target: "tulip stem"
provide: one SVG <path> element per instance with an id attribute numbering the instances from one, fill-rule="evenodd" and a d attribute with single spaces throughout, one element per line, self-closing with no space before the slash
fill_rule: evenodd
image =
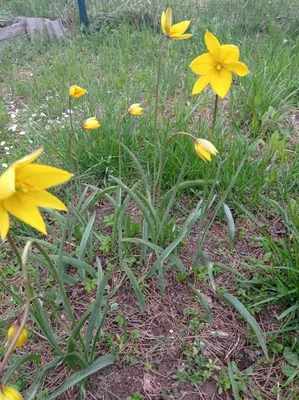
<path id="1" fill-rule="evenodd" d="M 161 73 L 162 60 L 163 52 L 167 42 L 168 38 L 166 35 L 162 44 L 160 51 L 158 60 L 157 75 L 156 87 L 155 94 L 155 103 L 154 124 L 155 137 L 154 150 L 154 181 L 153 179 L 154 182 L 156 178 L 157 162 L 157 156 L 158 156 L 157 152 L 160 151 L 160 137 L 157 128 L 158 108 L 159 92 L 159 88 Z M 153 200 L 155 203 L 155 194 L 156 188 L 154 184 L 153 193 Z"/>
<path id="2" fill-rule="evenodd" d="M 125 113 L 120 117 L 118 127 L 118 146 L 119 164 L 119 178 L 121 181 L 122 171 L 122 161 L 121 156 L 122 158 L 121 149 L 121 132 L 123 121 L 127 113 Z"/>
<path id="3" fill-rule="evenodd" d="M 215 128 L 217 115 L 218 103 L 218 99 L 219 97 L 216 93 L 215 95 L 215 100 L 213 114 L 212 126 L 210 134 L 210 142 L 213 143 L 214 138 Z"/>
<path id="4" fill-rule="evenodd" d="M 0 365 L 0 380 L 3 374 L 4 369 L 10 356 L 14 350 L 17 342 L 26 324 L 27 319 L 28 319 L 31 302 L 32 295 L 32 291 L 29 279 L 28 271 L 27 266 L 27 257 L 23 254 L 22 258 L 9 232 L 7 237 L 12 249 L 16 256 L 21 266 L 23 275 L 24 283 L 26 294 L 26 302 L 24 308 L 23 317 L 20 322 L 17 329 L 15 334 L 13 336 L 11 341 L 9 341 L 8 348 Z"/>
<path id="5" fill-rule="evenodd" d="M 121 263 L 122 260 L 122 244 L 120 239 L 121 235 L 120 231 L 123 227 L 118 227 L 118 220 L 117 215 L 119 215 L 117 211 L 118 209 L 121 205 L 121 197 L 122 193 L 121 188 L 122 187 L 118 186 L 117 190 L 115 206 L 114 215 L 114 224 L 113 229 L 112 240 L 114 243 L 116 236 L 117 232 L 117 228 L 119 228 L 118 231 L 119 236 L 118 245 L 119 259 Z M 118 125 L 118 145 L 119 167 L 119 180 L 121 180 L 122 176 L 122 161 L 121 140 L 121 134 L 122 126 L 125 116 L 126 118 L 127 113 L 125 113 L 120 117 Z"/>
<path id="6" fill-rule="evenodd" d="M 70 123 L 71 133 L 69 138 L 68 149 L 70 159 L 70 163 L 72 167 L 72 153 L 71 151 L 73 138 L 75 134 L 76 130 L 74 128 L 72 114 L 72 98 L 73 97 L 69 96 L 69 119 Z M 80 179 L 79 168 L 78 153 L 77 148 L 77 144 L 76 144 L 72 147 L 74 147 L 75 158 L 76 164 L 76 170 L 78 177 L 79 187 L 81 186 Z"/>
<path id="7" fill-rule="evenodd" d="M 8 231 L 7 238 L 7 239 L 17 259 L 20 265 L 22 265 L 22 259 L 19 251 L 16 245 L 9 232 Z"/>
<path id="8" fill-rule="evenodd" d="M 156 185 L 158 189 L 157 196 L 157 204 L 159 205 L 161 190 L 162 178 L 166 160 L 166 153 L 169 145 L 173 138 L 177 136 L 187 136 L 191 138 L 192 138 L 192 140 L 196 141 L 196 137 L 186 132 L 176 132 L 169 137 L 165 145 L 163 153 L 161 158 L 161 162 L 159 166 L 159 169 L 156 182 Z"/>

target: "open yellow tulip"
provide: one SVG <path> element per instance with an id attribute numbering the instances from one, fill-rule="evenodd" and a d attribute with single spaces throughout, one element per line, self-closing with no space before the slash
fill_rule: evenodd
<path id="1" fill-rule="evenodd" d="M 168 8 L 165 14 L 164 10 L 161 17 L 161 27 L 164 34 L 169 38 L 175 40 L 183 40 L 192 37 L 192 34 L 184 34 L 184 33 L 188 28 L 190 24 L 191 21 L 183 21 L 174 25 L 172 25 L 172 12 L 171 8 Z"/>
<path id="2" fill-rule="evenodd" d="M 249 69 L 244 63 L 239 61 L 239 56 L 240 56 L 238 47 L 231 45 L 221 45 L 216 37 L 208 31 L 205 32 L 205 42 L 209 52 L 199 56 L 189 65 L 192 71 L 201 76 L 200 77 L 195 84 L 193 88 L 192 94 L 197 94 L 200 92 L 210 83 L 215 93 L 223 98 L 228 92 L 232 83 L 232 72 L 242 77 L 249 73 Z"/>
<path id="3" fill-rule="evenodd" d="M 0 177 L 0 234 L 2 239 L 6 238 L 9 228 L 9 213 L 41 232 L 45 234 L 46 230 L 45 224 L 38 208 L 39 207 L 53 208 L 59 210 L 66 210 L 65 205 L 57 198 L 45 190 L 51 187 L 58 185 L 67 181 L 72 177 L 72 174 L 60 169 L 50 166 L 38 164 L 32 164 L 40 155 L 44 150 L 41 148 L 11 165 Z"/>
<path id="4" fill-rule="evenodd" d="M 87 90 L 76 85 L 74 85 L 70 87 L 69 92 L 70 97 L 74 98 L 78 98 L 82 96 L 86 93 Z"/>
<path id="5" fill-rule="evenodd" d="M 23 400 L 23 398 L 19 391 L 18 392 L 15 388 L 7 386 L 0 386 L 0 400 Z"/>

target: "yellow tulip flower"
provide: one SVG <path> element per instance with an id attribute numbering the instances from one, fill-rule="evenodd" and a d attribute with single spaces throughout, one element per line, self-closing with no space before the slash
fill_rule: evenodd
<path id="1" fill-rule="evenodd" d="M 72 177 L 72 174 L 60 169 L 50 166 L 38 164 L 32 164 L 40 155 L 44 150 L 41 148 L 11 165 L 0 177 L 0 234 L 3 241 L 6 237 L 9 229 L 9 213 L 42 233 L 46 234 L 46 227 L 38 207 L 45 207 L 60 210 L 66 210 L 65 206 L 57 197 L 44 190 L 67 181 Z"/>
<path id="2" fill-rule="evenodd" d="M 218 152 L 214 145 L 210 142 L 208 140 L 197 138 L 195 141 L 195 151 L 198 156 L 204 161 L 206 162 L 209 161 L 210 163 L 211 159 L 211 155 L 217 155 Z"/>
<path id="3" fill-rule="evenodd" d="M 24 400 L 22 396 L 19 391 L 18 392 L 15 388 L 6 386 L 0 386 L 0 400 Z"/>
<path id="4" fill-rule="evenodd" d="M 70 97 L 74 98 L 78 98 L 82 96 L 86 93 L 87 90 L 76 85 L 74 85 L 70 87 L 69 92 Z"/>
<path id="5" fill-rule="evenodd" d="M 175 40 L 182 40 L 190 38 L 193 34 L 184 34 L 184 33 L 188 28 L 190 24 L 191 21 L 183 21 L 174 25 L 172 25 L 172 12 L 171 8 L 168 8 L 165 14 L 164 10 L 161 17 L 161 27 L 164 34 L 169 38 Z"/>
<path id="6" fill-rule="evenodd" d="M 15 348 L 20 348 L 24 345 L 28 338 L 28 329 L 25 327 L 24 327 L 16 343 Z M 17 331 L 19 327 L 18 326 L 18 325 L 13 324 L 9 329 L 7 334 L 8 338 L 8 342 L 11 342 L 14 338 L 14 336 Z"/>
<path id="7" fill-rule="evenodd" d="M 238 47 L 233 45 L 221 45 L 216 37 L 208 31 L 205 32 L 205 42 L 209 52 L 199 56 L 189 65 L 192 71 L 201 76 L 200 77 L 195 84 L 193 88 L 192 94 L 197 94 L 200 92 L 210 83 L 214 92 L 222 98 L 228 93 L 232 83 L 232 72 L 242 77 L 249 73 L 249 69 L 244 63 L 239 61 L 239 56 L 240 56 Z"/>
<path id="8" fill-rule="evenodd" d="M 133 104 L 129 107 L 128 112 L 130 115 L 135 116 L 140 116 L 143 112 L 143 108 L 141 108 L 139 103 L 135 103 L 137 104 Z"/>
<path id="9" fill-rule="evenodd" d="M 82 127 L 83 129 L 88 130 L 94 130 L 100 127 L 100 124 L 96 117 L 92 117 L 87 119 L 86 119 Z"/>

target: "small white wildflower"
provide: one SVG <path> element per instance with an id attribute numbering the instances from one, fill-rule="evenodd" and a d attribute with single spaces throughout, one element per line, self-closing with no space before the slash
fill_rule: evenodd
<path id="1" fill-rule="evenodd" d="M 24 131 L 20 131 L 19 134 L 20 135 L 22 136 L 26 134 L 26 132 Z"/>
<path id="2" fill-rule="evenodd" d="M 46 114 L 42 112 L 41 114 L 40 112 L 40 117 L 46 117 Z"/>
<path id="3" fill-rule="evenodd" d="M 4 163 L 2 163 L 2 167 L 5 168 L 9 167 L 8 166 L 8 164 Z"/>
<path id="4" fill-rule="evenodd" d="M 9 149 L 9 147 L 4 147 L 4 150 L 8 151 Z"/>
<path id="5" fill-rule="evenodd" d="M 3 140 L 0 144 L 2 146 L 4 146 L 6 142 L 4 141 Z"/>
<path id="6" fill-rule="evenodd" d="M 32 144 L 33 144 L 33 141 L 29 139 L 29 143 Z"/>
<path id="7" fill-rule="evenodd" d="M 36 113 L 33 113 L 32 116 L 32 118 L 35 118 L 36 117 Z"/>
<path id="8" fill-rule="evenodd" d="M 15 132 L 17 128 L 17 126 L 18 125 L 14 124 L 7 129 L 10 131 Z"/>
<path id="9" fill-rule="evenodd" d="M 16 118 L 16 114 L 14 113 L 12 113 L 11 116 L 12 119 L 15 119 Z"/>
<path id="10" fill-rule="evenodd" d="M 6 151 L 6 155 L 10 155 L 10 152 Z"/>

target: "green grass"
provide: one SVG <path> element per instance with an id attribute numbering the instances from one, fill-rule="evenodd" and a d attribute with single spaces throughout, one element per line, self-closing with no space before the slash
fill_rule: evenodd
<path id="1" fill-rule="evenodd" d="M 229 101 L 221 101 L 216 141 L 216 145 L 225 160 L 219 186 L 225 190 L 236 167 L 245 154 L 249 157 L 235 187 L 236 197 L 259 201 L 258 192 L 274 189 L 270 178 L 276 169 L 272 154 L 279 158 L 284 150 L 271 148 L 271 137 L 275 131 L 279 131 L 279 136 L 292 151 L 289 125 L 285 124 L 289 117 L 290 108 L 298 103 L 298 47 L 295 34 L 291 29 L 295 13 L 290 6 L 281 14 L 281 2 L 274 2 L 271 8 L 267 2 L 262 2 L 264 8 L 256 10 L 246 2 L 238 5 L 234 2 L 226 2 L 224 9 L 219 2 L 210 1 L 203 12 L 193 6 L 198 13 L 192 16 L 192 41 L 169 43 L 163 60 L 161 86 L 159 130 L 164 140 L 172 132 L 183 130 L 202 137 L 208 137 L 208 128 L 205 116 L 210 113 L 209 105 L 211 100 L 209 93 L 192 97 L 191 90 L 196 78 L 187 65 L 197 56 L 205 50 L 203 35 L 207 27 L 218 36 L 220 41 L 238 44 L 241 50 L 241 59 L 249 65 L 252 74 L 241 80 L 237 79 Z M 80 172 L 99 182 L 108 171 L 114 173 L 118 165 L 117 146 L 110 138 L 116 138 L 119 115 L 133 102 L 142 102 L 145 106 L 145 116 L 137 120 L 127 120 L 122 132 L 124 143 L 137 154 L 142 147 L 141 161 L 146 166 L 153 157 L 154 138 L 151 126 L 153 113 L 153 99 L 156 75 L 156 60 L 161 42 L 161 36 L 157 26 L 146 22 L 139 29 L 129 24 L 138 15 L 136 10 L 133 16 L 129 12 L 120 25 L 94 22 L 91 26 L 91 34 L 86 37 L 76 34 L 65 43 L 51 43 L 40 41 L 24 42 L 6 48 L 2 56 L 3 68 L 2 80 L 13 95 L 26 97 L 26 112 L 23 118 L 29 138 L 39 144 L 46 144 L 49 158 L 54 156 L 61 165 L 67 165 L 68 122 L 47 129 L 47 120 L 60 118 L 67 109 L 67 95 L 69 86 L 76 83 L 88 89 L 88 96 L 75 102 L 80 110 L 75 116 L 80 126 L 83 118 L 98 114 L 103 128 L 99 131 L 79 134 Z M 185 151 L 190 152 L 185 178 L 195 179 L 206 174 L 204 164 L 197 159 L 188 140 L 181 138 L 171 145 L 163 181 L 164 188 L 172 186 L 182 166 Z M 129 159 L 125 159 L 125 176 L 135 176 Z M 42 111 L 48 117 L 28 123 L 31 114 L 38 114 Z M 223 123 L 231 124 L 224 137 L 220 127 Z M 178 17 L 185 10 L 174 6 L 174 15 Z M 281 165 L 282 173 L 286 174 L 289 168 L 287 161 Z M 209 167 L 209 175 L 214 176 L 216 163 Z M 156 6 L 151 21 L 158 12 Z M 257 149 L 257 139 L 262 141 Z M 269 109 L 275 111 L 269 117 Z"/>

